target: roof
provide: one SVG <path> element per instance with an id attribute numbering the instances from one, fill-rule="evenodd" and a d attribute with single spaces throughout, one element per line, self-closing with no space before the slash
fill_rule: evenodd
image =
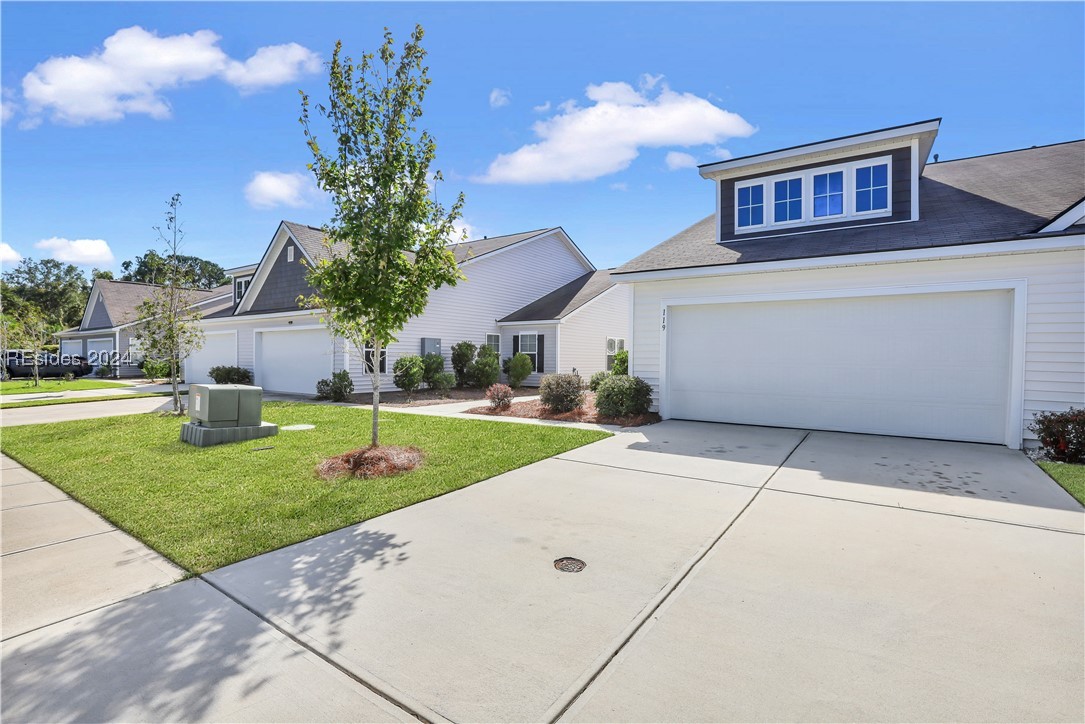
<path id="1" fill-rule="evenodd" d="M 137 282 L 98 279 L 96 283 L 111 324 L 110 326 L 100 325 L 84 327 L 80 329 L 108 329 L 134 322 L 139 318 L 138 308 L 141 303 L 152 296 L 159 285 Z M 190 290 L 196 303 L 222 295 L 231 293 L 232 285 L 226 285 L 210 290 Z M 96 300 L 92 298 L 87 304 L 93 304 Z"/>
<path id="2" fill-rule="evenodd" d="M 1017 239 L 1035 235 L 1046 223 L 1085 197 L 1085 139 L 1058 144 L 928 164 L 919 180 L 920 214 L 919 221 L 810 231 L 783 236 L 716 243 L 715 215 L 706 217 L 616 269 L 616 274 L 697 267 L 764 262 L 959 245 Z"/>
<path id="3" fill-rule="evenodd" d="M 611 270 L 598 270 L 586 274 L 536 300 L 498 321 L 507 322 L 547 321 L 561 319 L 589 302 L 617 284 L 611 277 Z"/>

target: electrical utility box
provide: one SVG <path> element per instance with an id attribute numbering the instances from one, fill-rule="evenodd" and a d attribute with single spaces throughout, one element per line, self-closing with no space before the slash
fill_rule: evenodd
<path id="1" fill-rule="evenodd" d="M 189 390 L 189 414 L 191 422 L 202 427 L 215 428 L 257 426 L 261 425 L 262 389 L 255 386 L 231 384 L 219 385 L 190 385 Z"/>
<path id="2" fill-rule="evenodd" d="M 421 338 L 421 355 L 431 354 L 431 353 L 440 355 L 442 354 L 440 338 Z"/>

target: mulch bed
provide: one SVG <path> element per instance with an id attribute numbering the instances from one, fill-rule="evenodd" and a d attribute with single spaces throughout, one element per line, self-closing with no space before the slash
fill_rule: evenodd
<path id="1" fill-rule="evenodd" d="M 316 471 L 318 475 L 326 480 L 347 476 L 366 478 L 386 477 L 410 471 L 420 466 L 424 460 L 424 453 L 416 447 L 381 446 L 358 449 L 326 459 L 318 465 Z"/>
<path id="2" fill-rule="evenodd" d="M 406 393 L 399 391 L 382 391 L 380 399 L 382 405 L 387 405 L 391 407 L 418 407 L 462 401 L 485 400 L 485 390 L 469 388 L 454 388 L 446 392 L 440 392 L 433 390 L 421 390 L 413 394 L 413 398 L 409 403 Z M 353 404 L 372 405 L 372 393 L 357 393 L 351 395 L 350 400 Z"/>
<path id="3" fill-rule="evenodd" d="M 556 413 L 551 411 L 538 400 L 513 403 L 509 408 L 502 410 L 487 406 L 474 408 L 465 411 L 470 414 L 554 420 L 558 421 L 618 425 L 625 427 L 643 426 L 661 421 L 660 415 L 653 413 L 624 417 L 608 417 L 600 414 L 594 406 L 595 393 L 585 392 L 585 403 L 578 409 L 564 413 Z"/>

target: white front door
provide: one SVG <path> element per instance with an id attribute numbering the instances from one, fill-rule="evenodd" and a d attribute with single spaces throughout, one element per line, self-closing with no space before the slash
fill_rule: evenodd
<path id="1" fill-rule="evenodd" d="M 313 328 L 260 331 L 256 333 L 256 384 L 268 391 L 310 395 L 315 395 L 317 381 L 330 377 L 332 373 L 332 339 L 326 328 Z"/>
<path id="2" fill-rule="evenodd" d="M 998 443 L 1005 443 L 1010 389 L 1012 292 L 982 291 L 767 302 L 672 306 L 668 311 L 668 348 L 664 409 L 672 418 Z"/>

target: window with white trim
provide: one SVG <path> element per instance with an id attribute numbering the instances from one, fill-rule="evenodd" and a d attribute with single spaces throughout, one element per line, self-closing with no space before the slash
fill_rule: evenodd
<path id="1" fill-rule="evenodd" d="M 500 356 L 501 338 L 499 334 L 486 334 L 486 346 L 490 347 L 492 350 Z"/>
<path id="2" fill-rule="evenodd" d="M 291 245 L 287 247 L 287 262 L 294 262 L 294 247 L 295 246 Z"/>
<path id="3" fill-rule="evenodd" d="M 235 301 L 240 302 L 251 282 L 251 277 L 235 280 Z"/>
<path id="4" fill-rule="evenodd" d="M 756 231 L 771 231 L 777 228 L 791 228 L 864 218 L 892 216 L 892 157 L 888 155 L 808 169 L 801 172 L 792 171 L 734 183 L 734 234 L 751 234 Z M 766 206 L 772 213 L 764 213 Z"/>
<path id="5" fill-rule="evenodd" d="M 528 356 L 532 362 L 532 372 L 538 371 L 537 357 L 538 347 L 537 343 L 538 335 L 534 333 L 528 334 L 519 334 L 519 352 Z"/>
<path id="6" fill-rule="evenodd" d="M 605 369 L 609 371 L 612 369 L 615 357 L 618 352 L 625 350 L 625 339 L 621 338 L 614 338 L 608 337 L 606 343 L 606 365 Z"/>
<path id="7" fill-rule="evenodd" d="M 374 354 L 374 348 L 370 343 L 366 343 L 363 355 L 363 369 L 366 374 L 372 374 Z M 381 348 L 379 364 L 379 372 L 383 374 L 387 373 L 387 348 Z"/>

